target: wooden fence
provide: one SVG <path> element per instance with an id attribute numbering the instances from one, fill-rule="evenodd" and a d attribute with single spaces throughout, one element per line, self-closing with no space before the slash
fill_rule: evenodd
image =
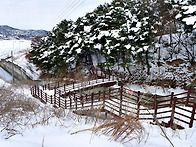
<path id="1" fill-rule="evenodd" d="M 161 120 L 168 120 L 168 123 L 170 126 L 176 121 L 182 122 L 189 125 L 190 129 L 193 125 L 193 123 L 196 119 L 195 115 L 196 103 L 196 97 L 192 95 L 190 91 L 178 94 L 171 93 L 171 95 L 163 96 L 154 95 L 150 95 L 139 92 L 132 91 L 123 87 L 110 89 L 106 91 L 100 91 L 96 93 L 86 94 L 79 94 L 77 91 L 69 92 L 65 95 L 60 91 L 56 91 L 50 95 L 43 91 L 46 89 L 37 86 L 33 86 L 35 87 L 31 87 L 31 92 L 32 96 L 38 98 L 43 102 L 52 104 L 56 107 L 61 107 L 67 109 L 79 110 L 88 109 L 99 109 L 101 106 L 101 110 L 106 112 L 118 118 L 122 118 L 128 115 L 135 117 L 141 120 L 154 120 L 152 121 Z"/>

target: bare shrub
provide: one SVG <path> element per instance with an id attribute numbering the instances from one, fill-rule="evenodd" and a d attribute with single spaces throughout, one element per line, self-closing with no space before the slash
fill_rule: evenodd
<path id="1" fill-rule="evenodd" d="M 24 95 L 18 94 L 11 91 L 10 87 L 8 88 L 0 88 L 0 105 L 1 103 L 0 111 L 0 115 L 1 119 L 0 124 L 3 129 L 2 128 L 1 132 L 5 131 L 6 132 L 5 135 L 7 139 L 16 134 L 20 134 L 21 133 L 19 130 L 26 125 L 33 115 L 35 115 L 36 111 L 34 110 L 38 109 L 38 106 L 34 103 L 33 103 L 31 99 L 27 99 Z"/>
<path id="2" fill-rule="evenodd" d="M 15 86 L 5 87 L 0 87 L 0 106 L 1 104 L 0 111 L 0 133 L 3 133 L 4 138 L 8 139 L 13 136 L 19 134 L 23 135 L 21 134 L 23 133 L 25 129 L 37 127 L 35 126 L 40 125 L 46 125 L 52 122 L 52 118 L 57 118 L 56 120 L 60 119 L 61 118 L 67 118 L 65 117 L 69 114 L 64 112 L 66 111 L 65 110 L 60 108 L 58 109 L 53 108 L 51 105 L 43 105 L 40 101 L 33 98 L 27 97 L 28 96 L 24 94 L 20 94 L 22 93 L 18 94 L 22 87 L 21 84 L 18 88 L 15 84 Z"/>

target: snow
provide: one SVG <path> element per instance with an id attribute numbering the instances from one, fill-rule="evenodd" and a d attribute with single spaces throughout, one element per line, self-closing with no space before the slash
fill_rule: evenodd
<path id="1" fill-rule="evenodd" d="M 130 29 L 135 32 L 138 32 L 140 29 L 141 28 L 133 27 Z"/>
<path id="2" fill-rule="evenodd" d="M 88 128 L 92 128 L 94 125 L 94 120 L 87 121 L 87 118 L 83 116 L 77 116 L 71 112 L 69 112 L 70 117 L 56 118 L 51 118 L 50 123 L 43 124 L 39 124 L 35 127 L 25 128 L 27 129 L 22 130 L 22 134 L 15 135 L 9 139 L 5 139 L 3 128 L 3 126 L 0 126 L 0 147 L 38 147 L 42 146 L 48 147 L 52 147 L 56 146 L 61 147 L 67 146 L 76 147 L 98 147 L 102 146 L 113 147 L 128 147 L 132 146 L 137 147 L 158 147 L 156 146 L 164 147 L 168 147 L 172 145 L 169 142 L 164 136 L 163 132 L 159 126 L 150 124 L 148 121 L 141 121 L 142 125 L 145 129 L 145 136 L 143 140 L 139 143 L 135 140 L 128 143 L 122 144 L 119 142 L 113 142 L 108 140 L 109 136 L 101 135 L 103 136 L 95 136 L 90 132 L 83 132 L 73 135 L 71 133 Z M 195 121 L 192 128 L 188 128 L 188 124 L 184 130 L 173 130 L 169 128 L 163 128 L 163 129 L 174 145 L 178 147 L 192 146 L 196 146 L 196 123 Z M 165 88 L 143 85 L 145 86 L 135 85 L 128 85 L 128 88 L 135 91 L 138 91 L 160 95 L 168 95 L 174 92 L 175 94 L 185 92 L 183 89 L 179 88 L 174 89 L 170 88 Z M 24 53 L 20 52 L 19 54 L 18 52 L 14 54 L 15 61 L 13 61 L 24 69 L 29 73 L 31 72 L 28 67 L 31 66 L 27 61 Z M 22 92 L 37 103 L 38 100 L 32 97 L 31 96 L 29 87 L 24 87 L 21 91 L 21 87 L 13 90 L 13 92 L 22 93 Z M 4 49 L 0 50 L 0 57 L 5 58 L 9 56 L 10 52 L 9 48 L 5 50 L 3 50 L 8 47 L 4 45 Z M 0 79 L 0 88 L 3 87 L 9 88 L 12 85 Z M 98 59 L 94 56 L 93 63 L 97 65 Z M 38 75 L 33 73 L 30 75 L 36 79 Z M 11 41 L 7 44 L 11 45 L 13 48 L 13 41 Z M 15 49 L 15 51 L 22 51 L 22 49 Z M 105 32 L 101 35 L 107 35 L 108 32 Z M 48 110 L 44 110 L 45 113 L 49 113 Z M 40 117 L 45 114 L 41 112 Z M 163 36 L 163 38 L 167 39 L 167 36 Z M 40 103 L 40 107 L 45 104 Z M 65 113 L 68 113 L 68 110 L 65 110 Z M 33 121 L 36 118 L 32 117 Z M 69 60 L 72 60 L 72 56 Z M 36 68 L 33 69 L 36 71 Z M 97 47 L 101 47 L 100 45 Z"/>
<path id="3" fill-rule="evenodd" d="M 91 142 L 91 135 L 93 135 L 89 132 L 80 134 L 73 135 L 69 135 L 73 130 L 78 131 L 75 129 L 80 129 L 80 127 L 76 127 L 74 126 L 74 123 L 68 121 L 68 128 L 62 128 L 58 126 L 40 126 L 36 128 L 27 130 L 24 134 L 24 136 L 15 136 L 8 140 L 4 140 L 0 139 L 0 146 L 3 147 L 38 147 L 42 146 L 42 141 L 45 147 L 55 147 L 53 146 L 61 147 L 69 146 L 72 147 L 79 147 L 77 146 L 84 147 L 98 147 L 102 146 L 113 147 L 124 147 L 118 143 L 114 142 L 109 142 L 107 137 L 102 136 L 100 137 L 95 137 Z M 76 128 L 74 129 L 74 130 L 71 128 L 74 127 Z M 70 122 L 71 125 L 69 125 Z M 91 127 L 93 126 L 88 126 Z"/>
<path id="4" fill-rule="evenodd" d="M 194 25 L 194 24 L 196 21 L 196 16 L 189 16 L 191 17 L 184 18 L 182 21 L 186 22 L 187 25 Z"/>
<path id="5" fill-rule="evenodd" d="M 77 48 L 79 49 L 76 49 L 77 54 L 80 54 L 82 50 L 83 49 Z"/>
<path id="6" fill-rule="evenodd" d="M 70 57 L 70 58 L 66 60 L 66 63 L 72 62 L 75 58 L 74 57 Z"/>
<path id="7" fill-rule="evenodd" d="M 3 59 L 7 58 L 11 56 L 11 51 L 13 51 L 13 55 L 14 63 L 15 64 L 19 66 L 25 70 L 28 76 L 32 78 L 33 80 L 37 80 L 39 78 L 41 71 L 37 70 L 37 68 L 32 64 L 27 61 L 26 56 L 26 52 L 27 54 L 31 46 L 31 41 L 29 40 L 0 40 L 0 60 Z M 10 81 L 12 78 L 10 74 L 1 69 L 0 70 L 0 77 L 6 80 L 6 81 Z M 8 61 L 11 61 L 11 59 L 8 59 Z"/>
<path id="8" fill-rule="evenodd" d="M 78 116 L 67 110 L 65 110 L 66 117 L 58 118 L 55 117 L 49 120 L 47 124 L 38 125 L 32 128 L 28 128 L 22 131 L 22 134 L 15 135 L 8 139 L 4 139 L 4 131 L 0 132 L 0 147 L 38 147 L 42 146 L 48 147 L 52 147 L 56 146 L 61 147 L 67 146 L 76 147 L 80 146 L 81 147 L 98 147 L 102 146 L 113 147 L 158 147 L 156 146 L 165 147 L 169 147 L 171 146 L 168 140 L 164 136 L 163 132 L 159 126 L 150 124 L 148 121 L 141 121 L 142 125 L 145 129 L 145 135 L 142 141 L 139 144 L 135 139 L 130 142 L 123 144 L 119 142 L 109 141 L 109 136 L 102 135 L 100 136 L 96 136 L 89 131 L 77 133 L 72 135 L 74 132 L 85 129 L 93 128 L 94 122 L 92 118 L 88 118 L 83 116 Z M 169 128 L 163 128 L 163 129 L 174 145 L 179 147 L 192 146 L 196 146 L 196 123 L 194 122 L 193 128 L 188 128 L 188 126 L 183 130 L 173 130 Z M 142 89 L 145 91 L 151 91 L 149 92 L 155 91 L 156 87 L 148 87 L 148 89 L 143 88 L 137 85 L 130 85 L 130 89 L 137 90 Z M 36 102 L 38 101 L 34 98 L 30 97 L 30 91 L 28 88 L 24 88 L 22 91 L 32 99 Z M 157 88 L 160 90 L 156 90 L 156 94 L 167 94 L 161 88 Z M 4 85 L 12 86 L 1 80 L 0 81 L 0 86 Z M 180 89 L 173 89 L 174 91 L 179 92 L 182 90 Z M 14 91 L 20 92 L 21 91 L 21 87 Z M 43 113 L 48 113 L 46 109 Z M 45 104 L 40 103 L 41 106 Z M 0 130 L 3 129 L 1 125 Z M 98 122 L 99 125 L 102 122 Z"/>
<path id="9" fill-rule="evenodd" d="M 4 80 L 9 82 L 10 81 L 12 80 L 12 76 L 8 73 L 2 68 L 0 66 L 0 78 L 4 79 Z"/>
<path id="10" fill-rule="evenodd" d="M 12 50 L 14 54 L 15 53 L 23 50 L 30 49 L 31 41 L 29 40 L 0 40 L 0 60 L 11 56 L 11 52 Z"/>
<path id="11" fill-rule="evenodd" d="M 41 73 L 41 71 L 37 69 L 37 67 L 33 64 L 28 62 L 28 58 L 27 60 L 26 55 L 27 52 L 19 52 L 15 54 L 14 57 L 14 64 L 15 64 L 22 68 L 23 69 L 25 69 L 26 74 L 33 80 L 37 80 L 39 77 Z M 8 60 L 11 61 L 11 59 Z"/>
<path id="12" fill-rule="evenodd" d="M 69 113 L 70 117 L 58 118 L 53 118 L 46 124 L 39 125 L 22 130 L 22 134 L 15 135 L 9 139 L 4 139 L 5 135 L 3 131 L 0 132 L 0 147 L 38 147 L 42 146 L 48 147 L 52 147 L 56 146 L 61 147 L 67 146 L 76 147 L 98 147 L 102 146 L 113 147 L 132 147 L 130 146 L 139 147 L 158 147 L 156 146 L 165 147 L 170 147 L 171 145 L 167 139 L 165 138 L 161 129 L 159 126 L 150 124 L 148 121 L 141 121 L 142 125 L 145 129 L 145 135 L 143 140 L 139 144 L 135 139 L 128 143 L 122 144 L 119 142 L 109 141 L 109 136 L 101 135 L 103 136 L 96 136 L 90 132 L 81 132 L 71 136 L 71 133 L 81 130 L 91 128 L 95 125 L 93 120 L 87 121 L 87 117 L 77 116 L 65 109 L 65 113 Z M 195 121 L 192 128 L 188 128 L 188 124 L 184 130 L 173 130 L 169 128 L 163 128 L 163 129 L 174 145 L 179 147 L 190 146 L 196 146 L 196 123 Z M 128 85 L 128 88 L 134 91 L 138 91 L 160 95 L 168 95 L 174 92 L 175 94 L 185 92 L 183 89 L 179 88 L 174 89 L 170 88 L 164 88 L 152 86 L 142 85 Z M 27 71 L 29 70 L 27 65 L 29 64 L 26 59 L 24 53 L 15 53 L 15 63 L 21 66 Z M 36 102 L 39 101 L 31 96 L 29 88 L 24 86 L 22 90 L 20 85 L 20 88 L 16 88 L 13 92 L 23 93 Z M 5 87 L 9 89 L 10 84 L 0 79 L 0 87 Z M 6 50 L 2 51 L 1 49 L 2 54 L 6 53 Z M 4 130 L 2 126 L 0 126 L 0 130 Z M 40 107 L 45 104 L 40 103 Z M 36 74 L 30 75 L 36 77 Z M 8 44 L 12 44 L 12 40 L 11 42 Z M 95 58 L 94 62 L 97 62 Z M 45 113 L 48 110 L 44 110 Z M 43 114 L 40 114 L 40 118 Z M 34 117 L 31 118 L 34 119 Z"/>
<path id="13" fill-rule="evenodd" d="M 184 12 L 184 14 L 190 14 L 196 11 L 196 5 L 193 5 L 189 6 L 184 6 L 181 8 L 188 11 Z"/>
<path id="14" fill-rule="evenodd" d="M 177 19 L 183 16 L 179 13 L 180 14 L 178 14 L 174 17 Z"/>
<path id="15" fill-rule="evenodd" d="M 104 36 L 109 36 L 110 34 L 110 32 L 108 31 L 101 31 L 97 38 L 100 39 Z"/>
<path id="16" fill-rule="evenodd" d="M 173 91 L 175 95 L 176 94 L 186 92 L 186 91 L 178 87 L 174 89 L 175 88 L 163 88 L 159 86 L 155 86 L 143 85 L 139 85 L 131 84 L 131 85 L 129 84 L 127 88 L 128 88 L 134 91 L 139 91 L 143 93 L 148 93 L 165 96 L 166 95 L 171 95 L 171 94 Z"/>

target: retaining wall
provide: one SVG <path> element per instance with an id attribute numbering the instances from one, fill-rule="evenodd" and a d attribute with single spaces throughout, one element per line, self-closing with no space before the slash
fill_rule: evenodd
<path id="1" fill-rule="evenodd" d="M 15 78 L 21 81 L 24 80 L 31 80 L 31 79 L 28 75 L 27 77 L 26 71 L 17 65 L 15 64 L 13 64 L 13 73 Z M 12 63 L 9 61 L 1 60 L 0 63 L 0 65 L 3 69 L 11 74 L 12 72 Z"/>

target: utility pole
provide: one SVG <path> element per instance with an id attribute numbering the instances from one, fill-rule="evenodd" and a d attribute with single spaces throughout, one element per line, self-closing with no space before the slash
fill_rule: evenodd
<path id="1" fill-rule="evenodd" d="M 13 51 L 11 51 L 11 55 L 12 63 L 11 67 L 12 69 L 12 83 L 14 83 L 14 75 L 13 62 Z"/>

